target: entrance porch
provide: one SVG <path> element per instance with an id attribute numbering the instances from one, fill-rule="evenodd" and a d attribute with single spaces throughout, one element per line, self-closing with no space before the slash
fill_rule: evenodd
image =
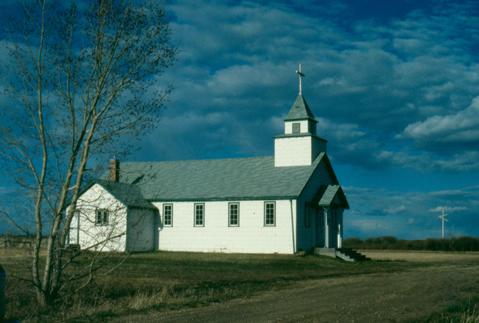
<path id="1" fill-rule="evenodd" d="M 326 186 L 321 186 L 311 204 L 316 209 L 315 234 L 315 246 L 320 248 L 331 249 L 342 248 L 343 234 L 343 215 L 344 209 L 349 209 L 349 206 L 343 191 L 339 185 L 330 185 Z"/>

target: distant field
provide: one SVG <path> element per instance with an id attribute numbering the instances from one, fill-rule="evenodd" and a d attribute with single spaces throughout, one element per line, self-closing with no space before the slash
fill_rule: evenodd
<path id="1" fill-rule="evenodd" d="M 479 259 L 479 252 L 455 252 L 433 251 L 413 251 L 391 250 L 358 250 L 362 253 L 374 260 L 406 261 L 411 262 L 451 262 L 454 258 L 454 261 L 476 263 Z"/>
<path id="2" fill-rule="evenodd" d="M 479 251 L 479 237 L 469 237 L 465 236 L 459 237 L 452 237 L 444 239 L 430 238 L 418 240 L 410 240 L 398 239 L 392 236 L 382 236 L 384 237 L 366 238 L 368 239 L 351 238 L 345 239 L 343 242 L 344 247 L 357 249 L 384 250 L 417 250 L 440 251 Z"/>
<path id="3" fill-rule="evenodd" d="M 240 303 L 238 310 L 245 305 L 252 316 L 251 321 L 267 319 L 268 307 L 281 306 L 276 312 L 282 313 L 287 307 L 291 312 L 284 312 L 285 319 L 311 321 L 318 315 L 326 315 L 321 310 L 333 315 L 339 308 L 351 310 L 349 314 L 355 316 L 353 309 L 360 307 L 360 303 L 353 304 L 351 298 L 362 293 L 370 293 L 368 297 L 358 299 L 359 302 L 365 302 L 374 295 L 382 295 L 381 286 L 385 283 L 384 292 L 391 293 L 391 289 L 397 281 L 394 277 L 401 278 L 397 294 L 387 296 L 382 307 L 389 306 L 396 296 L 401 300 L 403 292 L 414 293 L 413 285 L 423 282 L 422 276 L 432 277 L 427 288 L 433 288 L 435 284 L 443 285 L 456 270 L 459 274 L 454 285 L 460 289 L 465 285 L 479 289 L 479 254 L 433 253 L 423 253 L 368 251 L 368 256 L 377 260 L 361 263 L 348 263 L 328 258 L 315 256 L 259 255 L 178 253 L 161 252 L 129 255 L 109 255 L 104 271 L 119 266 L 113 273 L 99 275 L 91 286 L 67 299 L 64 307 L 51 312 L 40 313 L 40 321 L 71 321 L 94 322 L 115 320 L 124 321 L 164 321 L 173 320 L 186 321 L 204 316 L 205 321 L 214 321 L 214 316 L 208 316 L 208 309 L 220 307 L 216 312 L 220 313 L 224 306 L 227 310 L 223 317 L 217 317 L 221 321 L 235 320 L 234 316 L 228 317 L 232 304 Z M 28 275 L 29 257 L 26 251 L 0 250 L 0 261 L 6 269 L 9 278 L 7 282 L 7 314 L 9 318 L 25 321 L 34 320 L 36 312 L 29 288 L 25 282 L 15 279 L 12 275 Z M 474 293 L 466 290 L 452 295 L 443 302 L 434 307 L 423 309 L 421 317 L 446 310 L 449 305 L 460 304 Z M 255 312 L 256 305 L 247 303 L 258 299 L 264 301 L 265 312 Z M 303 313 L 301 306 L 312 303 L 318 304 L 309 316 Z M 80 269 L 86 259 L 81 259 L 76 265 Z M 278 300 L 291 301 L 289 307 Z M 304 316 L 298 318 L 295 309 Z M 244 316 L 240 316 L 235 318 L 240 322 Z M 409 280 L 412 288 L 406 288 Z M 445 299 L 443 294 L 435 296 Z M 268 303 L 268 296 L 274 301 Z"/>

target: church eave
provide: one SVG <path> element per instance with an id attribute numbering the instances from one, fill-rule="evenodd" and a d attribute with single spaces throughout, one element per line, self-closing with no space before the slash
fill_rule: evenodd
<path id="1" fill-rule="evenodd" d="M 304 117 L 290 118 L 288 118 L 288 117 L 284 119 L 285 122 L 294 121 L 302 121 L 307 120 L 311 121 L 315 123 L 319 123 L 318 122 L 315 118 L 308 117 Z"/>
<path id="2" fill-rule="evenodd" d="M 188 198 L 162 198 L 148 199 L 149 203 L 160 202 L 204 202 L 225 201 L 232 201 L 230 202 L 239 201 L 251 201 L 255 200 L 262 201 L 285 200 L 297 199 L 300 195 L 287 195 L 283 196 L 279 195 L 277 196 L 238 196 L 224 197 L 206 198 L 202 197 L 192 198 L 194 197 Z"/>
<path id="3" fill-rule="evenodd" d="M 311 133 L 300 133 L 298 134 L 282 134 L 274 136 L 274 138 L 286 138 L 303 137 L 312 137 L 324 142 L 327 142 L 327 140 Z"/>

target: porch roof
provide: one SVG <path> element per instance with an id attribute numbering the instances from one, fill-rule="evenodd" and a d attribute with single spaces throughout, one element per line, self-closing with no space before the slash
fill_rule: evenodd
<path id="1" fill-rule="evenodd" d="M 340 185 L 321 185 L 312 202 L 313 204 L 317 204 L 321 207 L 340 206 L 346 209 L 349 209 L 349 205 L 345 195 Z"/>

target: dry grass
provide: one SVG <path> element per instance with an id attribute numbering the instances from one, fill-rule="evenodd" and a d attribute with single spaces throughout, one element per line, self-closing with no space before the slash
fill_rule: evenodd
<path id="1" fill-rule="evenodd" d="M 149 293 L 147 292 L 140 291 L 128 300 L 128 307 L 134 310 L 138 310 L 152 307 L 158 304 L 165 303 L 170 293 L 168 287 L 164 287 L 159 291 Z"/>
<path id="2" fill-rule="evenodd" d="M 461 313 L 459 321 L 462 323 L 475 323 L 479 322 L 479 310 L 475 309 Z"/>
<path id="3" fill-rule="evenodd" d="M 475 296 L 461 303 L 455 304 L 451 306 L 445 310 L 441 312 L 435 313 L 426 318 L 422 320 L 416 322 L 429 322 L 452 323 L 475 323 L 479 322 L 479 297 Z"/>

